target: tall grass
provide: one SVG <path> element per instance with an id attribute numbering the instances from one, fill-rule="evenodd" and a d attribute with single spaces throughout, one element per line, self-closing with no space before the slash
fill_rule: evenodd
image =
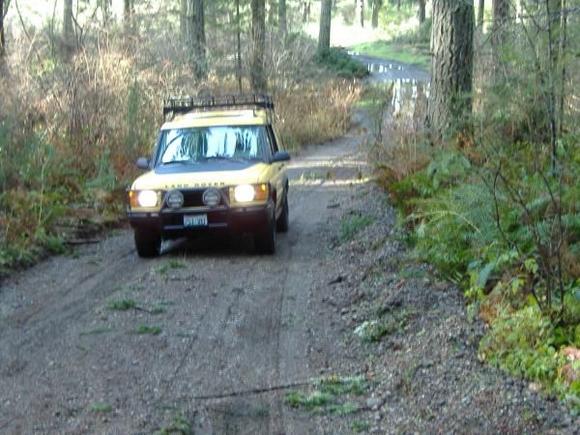
<path id="1" fill-rule="evenodd" d="M 305 144 L 319 144 L 339 136 L 347 130 L 350 124 L 351 109 L 360 95 L 360 86 L 351 82 L 343 80 L 337 80 L 328 82 L 322 86 L 312 83 L 291 89 L 284 89 L 276 95 L 278 126 L 283 141 L 289 149 L 294 150 L 298 149 Z"/>

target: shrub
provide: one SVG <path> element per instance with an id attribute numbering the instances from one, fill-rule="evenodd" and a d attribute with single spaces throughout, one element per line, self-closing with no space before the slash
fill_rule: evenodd
<path id="1" fill-rule="evenodd" d="M 356 78 L 360 79 L 369 75 L 366 65 L 365 65 L 354 59 L 342 48 L 333 47 L 318 54 L 317 53 L 316 60 L 318 63 L 337 75 L 338 77 L 345 78 Z"/>
<path id="2" fill-rule="evenodd" d="M 489 331 L 480 343 L 480 357 L 499 367 L 517 376 L 540 382 L 549 389 L 553 388 L 562 390 L 563 386 L 559 378 L 559 374 L 566 361 L 564 357 L 558 354 L 555 341 L 554 328 L 550 319 L 542 314 L 537 306 L 529 306 L 514 312 L 506 310 L 495 320 Z"/>

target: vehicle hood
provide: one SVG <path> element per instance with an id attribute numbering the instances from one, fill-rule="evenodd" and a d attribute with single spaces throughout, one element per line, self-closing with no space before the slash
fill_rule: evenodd
<path id="1" fill-rule="evenodd" d="M 223 187 L 241 184 L 250 184 L 266 182 L 269 165 L 259 162 L 229 162 L 225 165 L 222 161 L 219 165 L 209 165 L 187 166 L 173 165 L 169 167 L 160 167 L 148 172 L 136 179 L 132 185 L 132 190 L 163 190 L 214 187 Z"/>

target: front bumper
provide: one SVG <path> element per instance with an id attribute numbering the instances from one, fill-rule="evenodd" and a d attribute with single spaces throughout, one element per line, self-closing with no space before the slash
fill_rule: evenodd
<path id="1" fill-rule="evenodd" d="M 175 238 L 204 233 L 219 233 L 234 234 L 257 233 L 264 232 L 272 223 L 274 212 L 274 202 L 270 200 L 267 204 L 244 207 L 233 207 L 221 206 L 213 208 L 205 207 L 198 207 L 178 210 L 164 209 L 158 212 L 135 212 L 128 210 L 127 215 L 132 228 L 159 233 L 165 238 Z M 184 227 L 184 215 L 200 215 L 207 214 L 207 226 L 191 227 Z"/>

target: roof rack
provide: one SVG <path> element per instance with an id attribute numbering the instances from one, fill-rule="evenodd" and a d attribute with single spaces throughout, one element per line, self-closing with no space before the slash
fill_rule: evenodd
<path id="1" fill-rule="evenodd" d="M 256 109 L 265 109 L 274 110 L 274 104 L 271 96 L 258 94 L 250 94 L 248 95 L 230 95 L 214 97 L 202 97 L 198 98 L 190 97 L 171 97 L 164 100 L 163 115 L 185 113 L 193 111 L 205 111 L 218 108 L 233 109 L 239 108 Z"/>

